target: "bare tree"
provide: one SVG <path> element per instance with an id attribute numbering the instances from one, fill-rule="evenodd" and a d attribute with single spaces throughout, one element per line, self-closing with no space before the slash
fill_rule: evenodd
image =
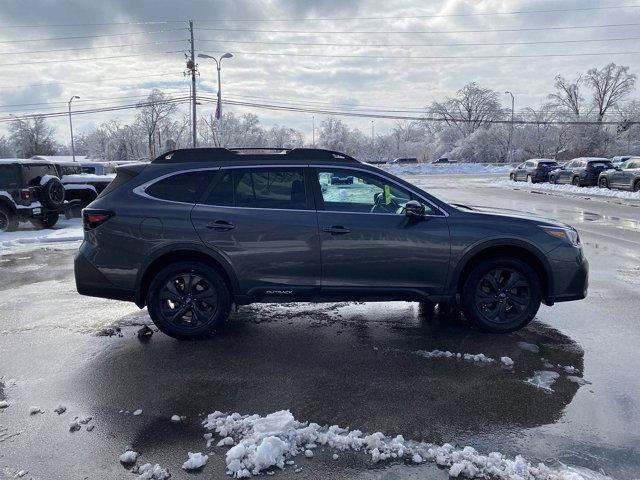
<path id="1" fill-rule="evenodd" d="M 456 127 L 463 136 L 469 135 L 479 128 L 489 126 L 493 120 L 497 120 L 503 118 L 504 112 L 498 100 L 498 93 L 493 90 L 481 87 L 473 81 L 457 91 L 457 97 L 447 99 L 443 102 L 434 102 L 428 109 L 429 113 L 443 119 L 448 125 Z"/>
<path id="2" fill-rule="evenodd" d="M 582 76 L 578 76 L 576 80 L 572 82 L 567 80 L 561 75 L 556 76 L 554 85 L 556 92 L 548 95 L 549 98 L 552 102 L 552 104 L 578 117 L 579 117 L 582 112 L 582 108 L 584 99 L 581 95 L 580 90 L 583 80 Z"/>
<path id="3" fill-rule="evenodd" d="M 54 129 L 47 125 L 43 116 L 37 116 L 32 119 L 17 119 L 11 122 L 9 129 L 10 133 L 10 140 L 16 150 L 16 154 L 24 158 L 29 158 L 34 155 L 53 155 L 56 151 L 56 144 L 54 138 Z"/>
<path id="4" fill-rule="evenodd" d="M 0 136 L 0 158 L 9 158 L 13 156 L 13 149 L 10 144 L 9 140 L 4 136 Z"/>
<path id="5" fill-rule="evenodd" d="M 163 124 L 169 121 L 171 116 L 176 112 L 177 107 L 174 103 L 170 103 L 166 95 L 158 89 L 154 89 L 144 102 L 140 102 L 138 106 L 141 110 L 136 118 L 136 122 L 145 133 L 147 139 L 149 154 L 152 158 L 156 156 L 156 138 L 161 129 Z"/>
<path id="6" fill-rule="evenodd" d="M 598 121 L 602 121 L 607 112 L 610 108 L 614 108 L 626 97 L 633 91 L 636 79 L 636 75 L 629 73 L 629 67 L 625 66 L 619 66 L 614 63 L 610 63 L 601 69 L 593 68 L 588 71 L 586 75 L 586 83 L 593 88 L 594 92 L 593 102 L 594 106 L 598 111 Z"/>

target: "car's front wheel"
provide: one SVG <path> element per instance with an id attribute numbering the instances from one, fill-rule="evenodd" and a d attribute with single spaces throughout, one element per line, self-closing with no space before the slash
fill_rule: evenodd
<path id="1" fill-rule="evenodd" d="M 481 330 L 493 333 L 508 333 L 519 329 L 527 325 L 535 316 L 540 306 L 542 295 L 540 281 L 536 272 L 526 263 L 516 258 L 506 257 L 500 257 L 481 261 L 469 274 L 463 284 L 461 299 L 461 307 L 465 317 L 476 325 Z"/>
<path id="2" fill-rule="evenodd" d="M 18 217 L 8 208 L 0 204 L 0 232 L 11 232 L 17 229 L 19 224 Z"/>
<path id="3" fill-rule="evenodd" d="M 179 262 L 166 267 L 157 274 L 150 284 L 147 299 L 148 311 L 151 318 L 158 328 L 164 333 L 175 338 L 182 339 L 202 338 L 207 336 L 226 322 L 231 304 L 231 297 L 228 289 L 224 281 L 215 269 L 205 264 L 197 262 Z"/>
<path id="4" fill-rule="evenodd" d="M 610 188 L 608 182 L 606 178 L 600 178 L 598 184 L 600 188 L 606 189 Z"/>
<path id="5" fill-rule="evenodd" d="M 633 190 L 635 192 L 636 192 L 640 191 L 640 180 L 638 180 L 634 183 Z"/>
<path id="6" fill-rule="evenodd" d="M 572 179 L 572 185 L 575 186 L 580 186 L 580 180 L 577 176 Z"/>

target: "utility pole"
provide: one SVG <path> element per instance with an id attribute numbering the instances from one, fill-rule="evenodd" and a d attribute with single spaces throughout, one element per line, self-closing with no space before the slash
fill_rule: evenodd
<path id="1" fill-rule="evenodd" d="M 372 148 L 374 145 L 374 120 L 372 120 L 371 123 L 371 142 Z"/>
<path id="2" fill-rule="evenodd" d="M 74 99 L 79 99 L 80 97 L 76 95 L 73 95 L 68 102 L 69 121 L 70 127 L 71 144 L 72 156 L 74 163 L 75 161 L 75 157 L 74 140 L 72 123 L 71 108 L 71 104 Z"/>
<path id="3" fill-rule="evenodd" d="M 312 145 L 315 149 L 315 115 L 312 115 Z"/>
<path id="4" fill-rule="evenodd" d="M 509 135 L 508 142 L 507 161 L 511 160 L 511 148 L 514 126 L 514 107 L 515 101 L 513 93 L 510 91 L 505 91 L 505 94 L 509 94 L 511 97 L 511 113 L 510 130 Z"/>
<path id="5" fill-rule="evenodd" d="M 193 26 L 193 21 L 189 19 L 190 43 L 190 52 L 191 56 L 189 61 L 187 63 L 187 67 L 191 72 L 191 106 L 192 138 L 192 144 L 193 148 L 197 148 L 197 128 L 196 117 L 197 119 L 196 110 L 196 74 L 195 51 L 194 33 Z"/>

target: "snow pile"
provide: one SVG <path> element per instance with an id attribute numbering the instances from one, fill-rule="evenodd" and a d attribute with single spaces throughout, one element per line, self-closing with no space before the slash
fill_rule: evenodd
<path id="1" fill-rule="evenodd" d="M 14 232 L 3 232 L 0 236 L 0 253 L 5 254 L 18 250 L 22 250 L 41 247 L 53 243 L 73 242 L 77 242 L 83 239 L 84 235 L 82 224 L 80 219 L 67 219 L 61 218 L 53 229 L 37 230 L 33 227 L 22 228 Z"/>
<path id="2" fill-rule="evenodd" d="M 178 415 L 172 415 L 170 419 L 172 422 L 177 423 L 181 422 L 181 417 Z"/>
<path id="3" fill-rule="evenodd" d="M 30 415 L 34 415 L 42 413 L 44 413 L 44 411 L 38 406 L 31 406 L 30 405 L 29 410 Z"/>
<path id="4" fill-rule="evenodd" d="M 544 370 L 534 371 L 534 376 L 526 380 L 526 382 L 538 388 L 545 390 L 549 392 L 553 392 L 551 387 L 555 381 L 560 377 L 559 373 L 552 371 Z"/>
<path id="5" fill-rule="evenodd" d="M 188 471 L 197 470 L 205 466 L 207 463 L 209 457 L 200 453 L 196 453 L 188 452 L 188 457 L 189 457 L 187 461 L 183 463 L 182 468 L 183 469 Z"/>
<path id="6" fill-rule="evenodd" d="M 132 470 L 133 473 L 137 474 L 136 480 L 168 480 L 171 476 L 168 471 L 157 464 L 153 465 L 148 463 Z"/>
<path id="7" fill-rule="evenodd" d="M 65 185 L 65 189 L 67 183 L 79 183 L 79 184 L 91 182 L 102 183 L 110 183 L 116 176 L 116 174 L 108 174 L 104 175 L 90 174 L 84 173 L 82 174 L 77 174 L 63 175 L 61 180 Z"/>
<path id="8" fill-rule="evenodd" d="M 544 183 L 532 184 L 515 182 L 505 179 L 495 181 L 495 185 L 507 188 L 523 188 L 540 191 L 546 191 L 562 193 L 577 194 L 583 196 L 598 196 L 625 199 L 631 199 L 640 200 L 640 192 L 635 192 L 594 187 L 580 187 L 568 184 L 556 184 Z"/>
<path id="9" fill-rule="evenodd" d="M 516 345 L 520 348 L 524 350 L 529 351 L 533 353 L 539 353 L 540 350 L 538 346 L 534 344 L 522 341 L 516 343 Z"/>
<path id="10" fill-rule="evenodd" d="M 142 409 L 138 409 L 133 412 L 134 417 L 135 416 L 139 416 L 142 415 L 143 411 Z"/>
<path id="11" fill-rule="evenodd" d="M 238 443 L 226 455 L 227 473 L 236 478 L 250 477 L 272 467 L 284 468 L 292 463 L 288 458 L 324 445 L 339 451 L 353 450 L 367 452 L 374 463 L 390 459 L 410 459 L 415 463 L 432 462 L 447 469 L 450 476 L 472 478 L 478 477 L 505 480 L 584 480 L 588 478 L 571 469 L 554 470 L 541 463 L 534 465 L 518 455 L 512 460 L 495 451 L 484 456 L 471 447 L 457 448 L 449 444 L 439 445 L 403 439 L 401 435 L 391 438 L 380 432 L 365 436 L 361 431 L 344 429 L 338 426 L 322 427 L 316 423 L 298 422 L 287 409 L 264 416 L 233 414 L 227 415 L 217 411 L 209 415 L 203 423 L 204 427 L 222 437 L 232 436 Z M 335 460 L 339 457 L 335 454 L 331 457 Z"/>
<path id="12" fill-rule="evenodd" d="M 131 450 L 126 450 L 119 458 L 120 462 L 126 465 L 134 464 L 139 456 L 139 453 Z"/>
<path id="13" fill-rule="evenodd" d="M 494 363 L 496 360 L 481 353 L 477 354 L 463 353 L 456 353 L 448 351 L 435 350 L 431 351 L 418 350 L 418 351 L 413 352 L 421 357 L 428 358 L 455 358 L 461 360 L 479 363 Z"/>
<path id="14" fill-rule="evenodd" d="M 0 409 L 4 409 L 9 407 L 9 403 L 5 400 L 1 400 L 3 401 L 0 401 Z"/>
<path id="15" fill-rule="evenodd" d="M 500 358 L 501 363 L 506 366 L 509 367 L 513 366 L 514 364 L 514 362 L 510 357 L 504 356 Z"/>
<path id="16" fill-rule="evenodd" d="M 379 165 L 379 167 L 391 173 L 398 175 L 422 175 L 445 174 L 502 174 L 511 172 L 513 167 L 508 165 L 473 163 L 464 163 L 442 164 L 437 165 L 422 163 L 417 164 Z"/>

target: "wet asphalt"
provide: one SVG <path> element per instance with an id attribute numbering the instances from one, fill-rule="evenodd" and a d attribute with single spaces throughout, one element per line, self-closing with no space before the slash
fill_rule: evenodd
<path id="1" fill-rule="evenodd" d="M 118 479 L 135 477 L 117 461 L 127 445 L 142 454 L 140 462 L 158 463 L 171 471 L 173 478 L 225 478 L 224 448 L 211 447 L 209 463 L 201 473 L 187 474 L 180 469 L 189 452 L 207 452 L 201 420 L 212 411 L 266 414 L 288 408 L 297 419 L 432 442 L 474 446 L 481 453 L 499 451 L 513 457 L 520 453 L 532 460 L 583 467 L 621 479 L 640 477 L 640 358 L 640 201 L 533 193 L 523 183 L 510 188 L 492 188 L 489 177 L 415 176 L 407 178 L 447 201 L 528 211 L 568 222 L 579 230 L 591 268 L 589 297 L 583 301 L 542 307 L 535 321 L 526 328 L 510 335 L 488 335 L 472 330 L 460 316 L 423 312 L 415 302 L 263 305 L 245 306 L 234 313 L 228 327 L 213 339 L 181 343 L 157 332 L 147 341 L 138 340 L 136 330 L 150 322 L 146 312 L 126 303 L 78 296 L 73 283 L 72 249 L 43 248 L 0 257 L 0 399 L 11 404 L 0 412 L 0 477 L 12 478 L 19 469 L 30 471 L 24 478 L 51 479 Z M 341 453 L 338 461 L 331 460 L 332 451 L 319 449 L 313 459 L 296 458 L 300 473 L 291 468 L 275 474 L 278 478 L 445 479 L 447 474 L 432 464 L 416 466 L 400 462 L 373 464 L 363 453 Z M 413 352 L 436 349 L 510 357 L 516 362 L 512 370 L 496 364 L 482 365 L 449 359 L 425 359 Z M 561 373 L 550 393 L 524 382 L 537 371 L 548 369 Z M 571 381 L 558 365 L 577 367 L 583 385 Z M 93 417 L 77 432 L 68 431 L 75 417 Z M 177 424 L 169 421 L 172 414 L 187 416 L 185 421 Z M 44 412 L 30 416 L 29 407 L 38 405 Z M 60 403 L 67 408 L 61 416 L 53 411 Z M 539 347 L 535 353 L 521 342 Z M 143 415 L 130 414 L 140 408 Z"/>

